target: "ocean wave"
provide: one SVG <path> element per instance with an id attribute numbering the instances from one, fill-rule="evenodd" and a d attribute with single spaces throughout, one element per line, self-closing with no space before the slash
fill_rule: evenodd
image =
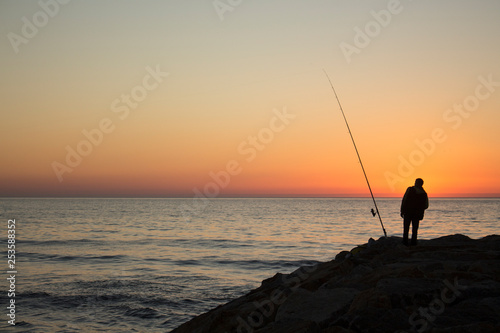
<path id="1" fill-rule="evenodd" d="M 289 270 L 291 268 L 317 264 L 319 261 L 305 260 L 298 260 L 296 261 L 284 260 L 229 260 L 213 260 L 212 263 L 215 266 L 227 266 L 225 265 L 236 266 L 242 268 L 256 270 L 281 269 L 285 269 Z"/>
<path id="2" fill-rule="evenodd" d="M 88 239 L 79 239 L 57 240 L 58 239 L 50 240 L 27 240 L 19 239 L 16 243 L 23 244 L 33 245 L 40 246 L 64 246 L 68 245 L 89 244 L 102 244 L 103 242 L 102 240 Z"/>
<path id="3" fill-rule="evenodd" d="M 128 316 L 141 318 L 143 319 L 160 318 L 165 317 L 156 310 L 148 307 L 144 307 L 144 308 L 132 308 L 125 311 L 124 315 Z"/>
<path id="4" fill-rule="evenodd" d="M 256 245 L 249 242 L 227 239 L 209 239 L 191 238 L 189 239 L 172 239 L 165 243 L 159 244 L 157 245 L 164 246 L 173 246 L 177 247 L 179 244 L 186 245 L 190 247 L 199 248 L 231 248 L 252 247 Z"/>
<path id="5" fill-rule="evenodd" d="M 43 261 L 60 261 L 64 262 L 71 261 L 83 261 L 88 262 L 89 260 L 108 261 L 118 262 L 130 260 L 130 257 L 126 255 L 96 255 L 63 255 L 47 253 L 29 252 L 18 252 L 18 256 L 21 258 L 32 259 Z"/>

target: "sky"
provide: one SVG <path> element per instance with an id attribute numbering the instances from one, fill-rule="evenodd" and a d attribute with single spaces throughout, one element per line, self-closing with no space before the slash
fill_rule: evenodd
<path id="1" fill-rule="evenodd" d="M 325 72 L 330 76 L 341 103 L 375 196 L 400 197 L 418 176 L 424 179 L 428 196 L 500 196 L 500 109 L 500 2 L 496 0 L 386 1 L 209 0 L 185 1 L 10 0 L 0 2 L 0 92 L 1 100 L 0 145 L 0 197 L 164 197 L 299 196 L 369 196 L 368 188 L 341 112 Z"/>

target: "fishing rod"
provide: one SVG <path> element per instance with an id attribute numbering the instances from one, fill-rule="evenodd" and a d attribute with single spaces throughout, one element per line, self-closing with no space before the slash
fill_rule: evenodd
<path id="1" fill-rule="evenodd" d="M 382 221 L 377 205 L 376 201 L 374 196 L 367 176 L 360 156 L 351 131 L 346 117 L 339 99 L 330 78 L 325 70 L 323 69 L 326 76 L 334 93 L 339 106 L 346 124 L 349 133 L 357 155 L 360 164 L 366 181 L 375 207 L 375 211 L 371 208 L 371 212 L 373 216 L 378 215 L 380 223 L 384 233 L 385 237 L 388 237 Z"/>

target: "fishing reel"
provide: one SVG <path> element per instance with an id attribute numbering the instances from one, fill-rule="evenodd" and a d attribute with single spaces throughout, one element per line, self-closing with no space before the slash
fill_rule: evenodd
<path id="1" fill-rule="evenodd" d="M 372 207 L 371 212 L 374 218 L 377 214 L 377 213 Z"/>

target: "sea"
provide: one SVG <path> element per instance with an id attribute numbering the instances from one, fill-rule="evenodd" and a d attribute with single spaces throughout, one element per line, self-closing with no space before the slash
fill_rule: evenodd
<path id="1" fill-rule="evenodd" d="M 374 207 L 371 198 L 218 198 L 202 200 L 193 198 L 174 199 L 85 198 L 1 198 L 0 203 L 2 221 L 0 235 L 1 262 L 0 277 L 0 332 L 168 332 L 197 315 L 247 293 L 278 272 L 289 273 L 301 266 L 331 260 L 340 252 L 384 236 L 379 219 L 372 216 L 370 209 Z M 428 239 L 453 234 L 463 234 L 475 239 L 500 232 L 500 198 L 475 199 L 431 198 L 429 207 L 419 229 L 419 239 Z M 402 220 L 399 215 L 400 199 L 382 198 L 376 200 L 388 236 L 402 236 Z M 8 245 L 15 245 L 15 252 L 8 252 Z"/>

